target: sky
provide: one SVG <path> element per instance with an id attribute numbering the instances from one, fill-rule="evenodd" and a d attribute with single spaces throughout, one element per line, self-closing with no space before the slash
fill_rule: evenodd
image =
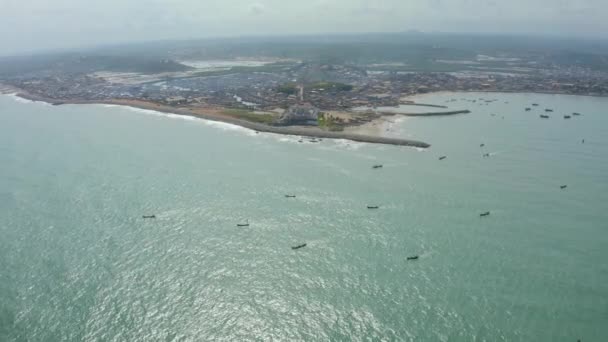
<path id="1" fill-rule="evenodd" d="M 84 47 L 97 45 L 141 41 L 253 35 L 273 35 L 374 32 L 398 32 L 410 30 L 441 32 L 529 34 L 602 38 L 608 30 L 608 0 L 0 0 L 0 55 L 16 54 L 42 50 Z"/>

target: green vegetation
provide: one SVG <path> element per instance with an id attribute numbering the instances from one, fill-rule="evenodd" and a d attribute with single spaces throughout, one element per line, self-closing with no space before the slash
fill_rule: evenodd
<path id="1" fill-rule="evenodd" d="M 292 83 L 287 83 L 289 84 L 284 84 L 278 87 L 277 90 L 278 92 L 283 93 L 288 95 L 292 95 L 297 93 L 298 89 L 296 84 Z"/>
<path id="2" fill-rule="evenodd" d="M 351 85 L 335 82 L 317 82 L 305 87 L 309 90 L 320 90 L 347 91 L 351 91 L 354 87 Z"/>
<path id="3" fill-rule="evenodd" d="M 453 64 L 441 63 L 429 61 L 424 61 L 412 62 L 408 61 L 406 65 L 398 65 L 376 66 L 370 66 L 367 70 L 374 71 L 382 71 L 405 72 L 456 72 L 460 71 L 469 70 L 469 66 L 465 65 Z"/>
<path id="4" fill-rule="evenodd" d="M 323 129 L 325 129 L 331 131 L 343 131 L 344 128 L 341 124 L 340 120 L 337 119 L 332 116 L 322 112 L 321 111 L 318 115 L 318 126 Z"/>
<path id="5" fill-rule="evenodd" d="M 521 57 L 523 67 L 539 68 L 554 65 L 566 67 L 573 65 L 603 71 L 608 70 L 608 40 L 497 35 L 435 34 L 410 32 L 406 33 L 385 33 L 354 35 L 330 35 L 265 38 L 255 38 L 250 37 L 187 41 L 161 41 L 101 47 L 84 51 L 31 56 L 0 57 L 0 77 L 19 77 L 25 74 L 51 70 L 55 73 L 88 73 L 99 70 L 150 73 L 184 71 L 191 69 L 170 59 L 193 60 L 232 59 L 238 57 L 250 57 L 263 56 L 306 61 L 312 63 L 365 65 L 395 63 L 407 63 L 404 67 L 377 66 L 367 70 L 380 70 L 438 72 L 468 70 L 467 66 L 435 62 L 439 60 L 475 60 L 478 55 L 513 57 Z M 229 70 L 201 72 L 197 77 L 253 72 L 274 72 L 297 65 L 293 62 L 280 62 L 256 67 L 234 67 Z M 484 61 L 482 66 L 495 67 L 514 67 L 512 63 L 501 61 Z M 317 75 L 310 75 L 309 80 L 324 79 L 323 70 Z M 537 66 L 525 64 L 530 61 L 538 61 Z"/>
<path id="6" fill-rule="evenodd" d="M 261 66 L 236 66 L 226 70 L 204 71 L 196 73 L 190 77 L 197 77 L 220 76 L 234 74 L 244 73 L 265 72 L 269 73 L 282 71 L 288 69 L 294 65 L 293 63 L 274 63 Z"/>
<path id="7" fill-rule="evenodd" d="M 92 55 L 70 54 L 62 54 L 60 55 L 47 55 L 23 57 L 0 58 L 0 75 L 5 76 L 16 76 L 31 72 L 41 72 L 47 70 L 51 70 L 57 74 L 89 73 L 93 71 L 132 72 L 137 73 L 150 74 L 168 72 L 179 72 L 192 70 L 192 68 L 169 59 L 153 58 L 142 56 L 114 56 Z"/>
<path id="8" fill-rule="evenodd" d="M 354 88 L 352 85 L 334 82 L 316 82 L 306 86 L 306 90 L 327 91 L 350 91 Z M 283 93 L 290 95 L 297 94 L 298 90 L 297 84 L 293 83 L 288 83 L 282 85 L 277 88 L 277 91 Z"/>
<path id="9" fill-rule="evenodd" d="M 221 114 L 235 118 L 257 123 L 268 124 L 273 123 L 275 119 L 275 115 L 268 113 L 262 113 L 258 114 L 248 110 L 242 109 L 237 109 L 232 108 L 228 109 L 224 109 Z"/>

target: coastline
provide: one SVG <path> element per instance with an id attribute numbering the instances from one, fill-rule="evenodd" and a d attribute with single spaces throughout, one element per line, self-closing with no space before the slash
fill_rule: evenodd
<path id="1" fill-rule="evenodd" d="M 398 138 L 390 138 L 382 136 L 382 130 L 377 129 L 377 125 L 382 125 L 387 122 L 383 117 L 399 115 L 407 117 L 444 116 L 470 113 L 470 110 L 460 110 L 441 112 L 417 113 L 404 113 L 382 112 L 378 118 L 361 125 L 346 127 L 344 131 L 335 132 L 323 130 L 317 127 L 301 126 L 272 126 L 240 119 L 223 113 L 226 109 L 222 107 L 192 107 L 188 108 L 168 106 L 137 99 L 84 100 L 57 100 L 38 95 L 32 94 L 22 89 L 0 83 L 0 94 L 11 94 L 30 101 L 47 103 L 53 105 L 76 104 L 104 104 L 130 107 L 170 114 L 182 115 L 206 120 L 231 124 L 259 132 L 315 138 L 342 139 L 358 142 L 427 148 L 432 146 L 425 142 L 415 140 Z M 476 91 L 450 91 L 443 90 L 434 92 L 405 96 L 401 99 L 412 103 L 425 97 L 440 94 L 476 93 L 561 95 L 599 97 L 606 97 L 598 95 L 581 95 L 553 92 L 529 92 L 480 90 Z M 445 106 L 423 104 L 417 105 L 441 108 Z"/>
<path id="2" fill-rule="evenodd" d="M 417 99 L 423 98 L 427 96 L 442 94 L 456 94 L 460 93 L 465 94 L 475 93 L 498 94 L 528 94 L 549 95 L 572 96 L 590 97 L 597 98 L 608 98 L 608 96 L 601 95 L 587 94 L 573 94 L 564 92 L 536 91 L 524 91 L 526 92 L 511 90 L 439 90 L 437 91 L 408 95 L 401 98 L 410 101 L 414 101 Z"/>
<path id="3" fill-rule="evenodd" d="M 15 92 L 16 96 L 32 101 L 49 103 L 53 105 L 76 104 L 99 104 L 116 105 L 156 111 L 169 114 L 174 114 L 188 116 L 207 120 L 232 124 L 259 132 L 272 133 L 277 134 L 317 138 L 336 139 L 343 139 L 357 142 L 403 146 L 422 148 L 429 148 L 431 145 L 425 142 L 410 139 L 392 138 L 359 134 L 346 132 L 337 132 L 325 131 L 315 127 L 290 126 L 292 127 L 272 126 L 248 121 L 221 114 L 222 109 L 218 108 L 187 108 L 171 107 L 140 100 L 132 100 L 120 99 L 97 101 L 79 100 L 59 101 L 28 93 L 22 90 L 11 87 Z"/>
<path id="4" fill-rule="evenodd" d="M 393 116 L 398 115 L 414 117 L 421 117 L 442 116 L 446 116 L 462 114 L 467 114 L 471 113 L 471 111 L 467 109 L 463 110 L 458 110 L 450 111 L 436 112 L 418 113 L 414 113 L 386 112 L 380 112 L 378 113 L 384 116 Z"/>

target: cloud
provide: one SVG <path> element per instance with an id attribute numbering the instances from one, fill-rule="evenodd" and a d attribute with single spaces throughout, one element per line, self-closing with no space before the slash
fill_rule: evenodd
<path id="1" fill-rule="evenodd" d="M 608 0 L 374 0 L 125 0 L 84 1 L 80 0 L 0 0 L 0 55 L 29 50 L 144 40 L 202 38 L 216 36 L 327 33 L 398 31 L 414 28 L 427 31 L 462 32 L 546 33 L 601 37 L 608 29 L 608 22 L 603 18 L 608 11 Z"/>

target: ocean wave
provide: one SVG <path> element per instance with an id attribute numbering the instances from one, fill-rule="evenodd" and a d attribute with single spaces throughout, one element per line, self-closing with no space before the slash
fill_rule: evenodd
<path id="1" fill-rule="evenodd" d="M 161 112 L 158 111 L 145 109 L 128 106 L 118 106 L 120 107 L 135 113 L 150 115 L 159 116 L 164 116 L 164 117 L 168 116 L 168 114 Z"/>
<path id="2" fill-rule="evenodd" d="M 264 136 L 272 138 L 280 142 L 287 143 L 298 143 L 301 139 L 300 137 L 296 136 L 291 136 L 276 134 L 264 134 Z M 310 142 L 305 141 L 308 143 Z"/>
<path id="3" fill-rule="evenodd" d="M 209 126 L 221 129 L 227 131 L 234 131 L 238 132 L 245 133 L 248 135 L 254 136 L 257 135 L 254 130 L 240 126 L 232 124 L 219 121 L 208 120 L 191 117 L 192 118 L 199 121 L 208 126 Z"/>
<path id="4" fill-rule="evenodd" d="M 3 94 L 8 97 L 9 97 L 15 101 L 20 103 L 29 104 L 33 104 L 35 103 L 45 105 L 49 105 L 50 107 L 50 104 L 42 101 L 35 101 L 23 98 L 23 97 L 18 96 L 18 94 L 17 93 L 14 93 L 10 94 Z"/>
<path id="5" fill-rule="evenodd" d="M 335 146 L 339 148 L 343 148 L 353 150 L 357 150 L 366 145 L 367 145 L 367 143 L 351 141 L 352 140 L 342 139 L 334 139 Z"/>
<path id="6" fill-rule="evenodd" d="M 103 105 L 106 106 L 122 107 L 132 112 L 135 112 L 141 114 L 151 115 L 180 120 L 200 123 L 212 127 L 217 128 L 228 131 L 234 131 L 238 132 L 247 133 L 247 135 L 256 135 L 254 131 L 248 128 L 247 128 L 232 124 L 223 122 L 204 119 L 193 116 L 178 114 L 161 112 L 159 111 L 128 106 L 114 105 Z"/>

